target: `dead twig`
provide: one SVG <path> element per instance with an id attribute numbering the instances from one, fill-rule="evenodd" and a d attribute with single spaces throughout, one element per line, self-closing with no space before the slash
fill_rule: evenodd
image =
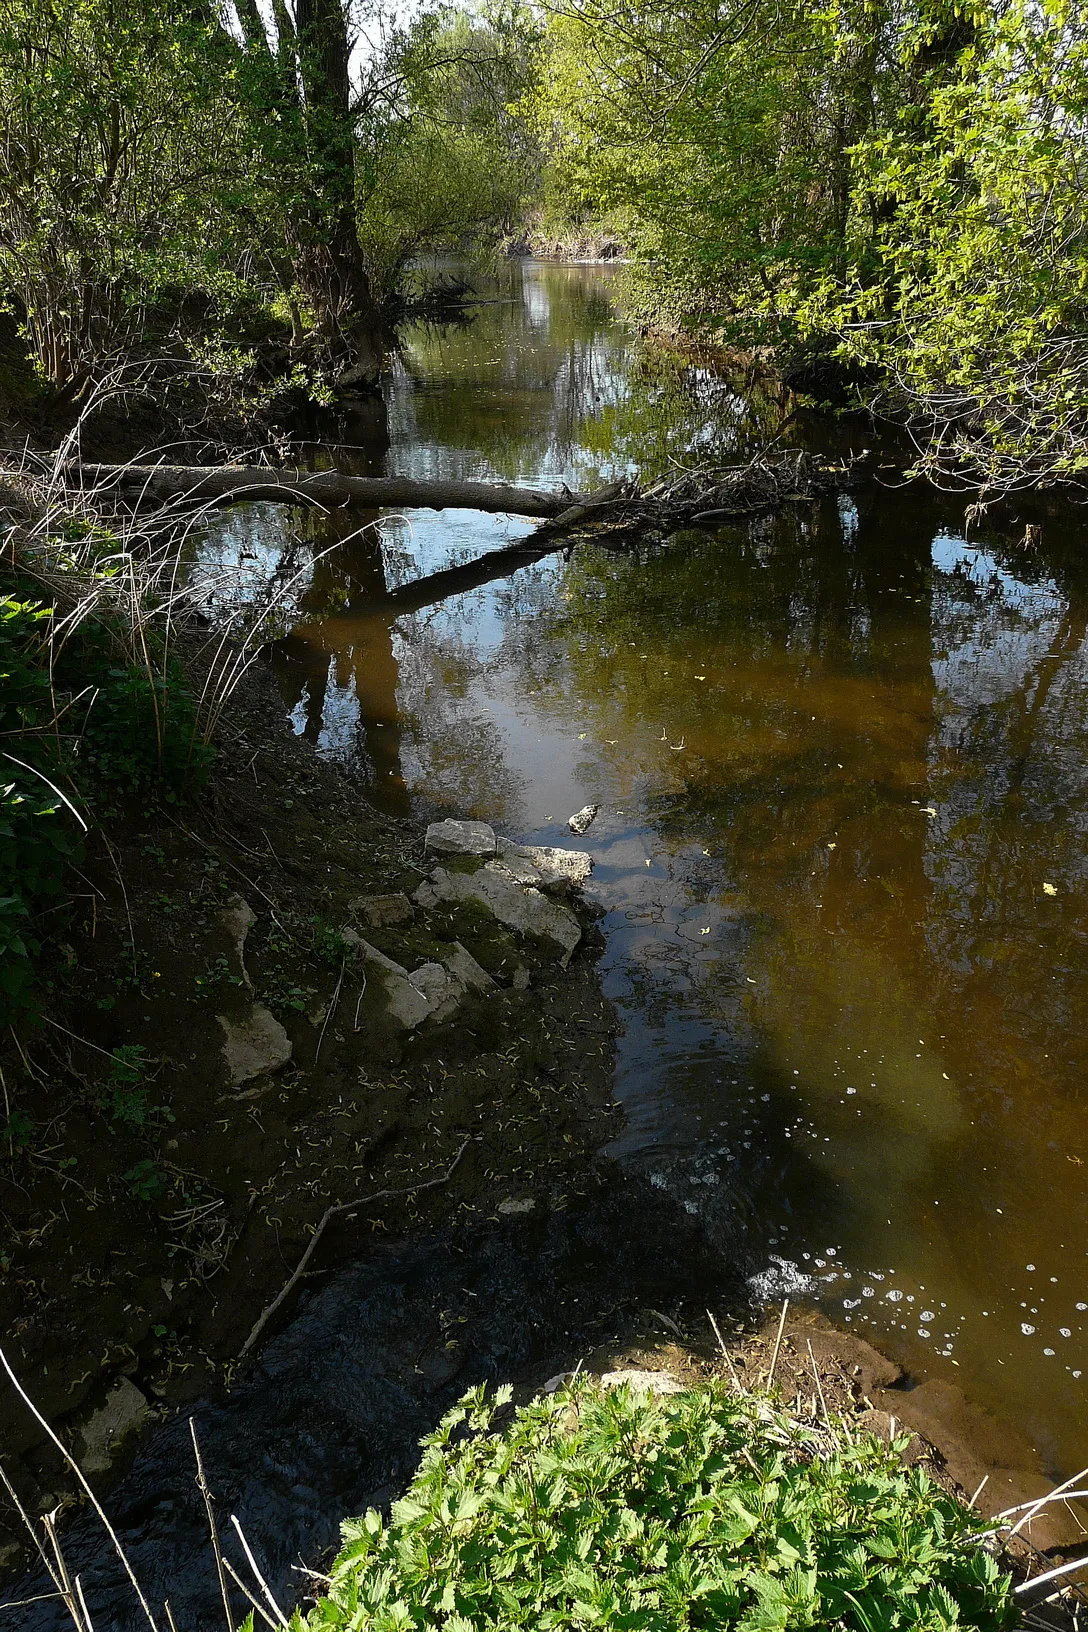
<path id="1" fill-rule="evenodd" d="M 301 1258 L 292 1274 L 278 1295 L 265 1309 L 255 1323 L 239 1352 L 240 1359 L 250 1350 L 269 1321 L 301 1279 L 324 1231 L 333 1218 L 356 1210 L 375 1201 L 412 1194 L 445 1184 L 451 1177 L 471 1140 L 467 1136 L 444 1173 L 432 1179 L 398 1189 L 386 1189 L 346 1202 L 330 1205 L 321 1217 Z"/>

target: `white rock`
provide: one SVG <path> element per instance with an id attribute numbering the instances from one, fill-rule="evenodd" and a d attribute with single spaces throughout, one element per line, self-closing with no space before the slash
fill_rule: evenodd
<path id="1" fill-rule="evenodd" d="M 625 1385 L 638 1392 L 646 1392 L 662 1395 L 672 1395 L 684 1392 L 684 1386 L 677 1377 L 671 1373 L 634 1369 L 626 1369 L 601 1374 L 599 1381 L 602 1387 L 607 1389 Z"/>
<path id="2" fill-rule="evenodd" d="M 252 992 L 253 986 L 244 961 L 244 949 L 249 930 L 256 921 L 256 915 L 241 894 L 234 894 L 228 900 L 225 908 L 220 912 L 219 917 L 231 940 L 233 953 L 244 985 Z"/>
<path id="3" fill-rule="evenodd" d="M 555 847 L 526 846 L 527 855 L 540 871 L 544 889 L 557 884 L 579 888 L 588 878 L 593 866 L 592 857 L 587 853 Z"/>
<path id="4" fill-rule="evenodd" d="M 342 938 L 357 951 L 364 961 L 368 978 L 378 981 L 386 994 L 386 1013 L 401 1030 L 412 1030 L 429 1017 L 433 1010 L 432 1001 L 413 984 L 406 968 L 387 956 L 360 936 L 348 926 L 341 931 Z"/>
<path id="5" fill-rule="evenodd" d="M 82 1454 L 79 1460 L 83 1471 L 88 1474 L 102 1473 L 109 1468 L 124 1440 L 143 1425 L 151 1411 L 146 1398 L 128 1378 L 121 1378 L 109 1395 L 104 1405 L 96 1411 L 82 1428 Z"/>
<path id="6" fill-rule="evenodd" d="M 405 894 L 401 893 L 394 894 L 365 896 L 357 898 L 349 903 L 349 910 L 357 915 L 372 928 L 389 927 L 413 918 L 413 907 Z"/>
<path id="7" fill-rule="evenodd" d="M 588 804 L 570 817 L 567 824 L 570 832 L 580 835 L 586 831 L 596 818 L 600 808 L 598 804 Z"/>
<path id="8" fill-rule="evenodd" d="M 426 833 L 425 848 L 435 854 L 457 856 L 494 856 L 496 852 L 496 838 L 493 828 L 488 824 L 476 821 L 447 819 L 429 826 Z"/>
<path id="9" fill-rule="evenodd" d="M 470 990 L 483 991 L 495 985 L 493 979 L 459 942 L 454 942 L 449 952 L 443 960 L 449 972 Z"/>
<path id="10" fill-rule="evenodd" d="M 429 1005 L 429 1016 L 439 1021 L 447 1019 L 455 1012 L 466 992 L 464 984 L 445 967 L 438 962 L 429 962 L 412 971 L 409 977 L 410 983 L 426 1000 Z"/>
<path id="11" fill-rule="evenodd" d="M 522 888 L 502 863 L 490 862 L 473 874 L 453 873 L 438 867 L 432 876 L 431 884 L 439 899 L 454 901 L 474 900 L 487 907 L 501 924 L 520 933 L 550 939 L 562 949 L 564 966 L 581 939 L 581 927 L 571 911 L 546 897 L 536 888 Z"/>
<path id="12" fill-rule="evenodd" d="M 278 1070 L 291 1058 L 292 1044 L 284 1028 L 264 1005 L 253 1004 L 248 1013 L 239 1019 L 221 1015 L 217 1017 L 225 1035 L 223 1048 L 232 1087 L 236 1088 L 255 1078 Z"/>
<path id="13" fill-rule="evenodd" d="M 542 887 L 543 877 L 540 868 L 531 857 L 528 847 L 522 846 L 500 837 L 497 841 L 498 855 L 503 865 L 511 875 L 520 885 L 530 887 Z"/>
<path id="14" fill-rule="evenodd" d="M 388 973 L 407 979 L 408 973 L 406 968 L 389 957 L 359 935 L 356 931 L 349 926 L 342 929 L 340 933 L 342 939 L 360 953 L 366 962 L 375 963 Z"/>

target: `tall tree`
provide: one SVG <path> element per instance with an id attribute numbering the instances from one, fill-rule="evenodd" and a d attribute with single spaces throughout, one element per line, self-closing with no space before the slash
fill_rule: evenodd
<path id="1" fill-rule="evenodd" d="M 254 0 L 235 0 L 246 60 L 239 80 L 254 137 L 269 167 L 268 183 L 281 193 L 284 228 L 294 278 L 312 320 L 315 334 L 342 387 L 366 387 L 376 384 L 383 359 L 383 326 L 359 238 L 357 186 L 357 102 L 352 90 L 351 65 L 354 44 L 347 3 L 333 0 L 273 0 L 267 19 Z"/>

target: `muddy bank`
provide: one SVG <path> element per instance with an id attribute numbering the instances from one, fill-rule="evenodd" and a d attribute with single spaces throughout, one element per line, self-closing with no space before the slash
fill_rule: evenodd
<path id="1" fill-rule="evenodd" d="M 743 1389 L 764 1387 L 770 1375 L 786 1404 L 803 1417 L 842 1416 L 855 1433 L 914 1433 L 907 1459 L 965 1498 L 972 1495 L 988 1451 L 958 1438 L 954 1412 L 937 1421 L 927 1387 L 919 1388 L 867 1343 L 804 1311 L 792 1316 L 778 1342 L 778 1318 L 752 1309 L 736 1267 L 709 1250 L 697 1224 L 654 1188 L 603 1162 L 575 1205 L 427 1232 L 380 1247 L 302 1297 L 294 1320 L 235 1375 L 230 1391 L 217 1390 L 156 1426 L 109 1499 L 110 1514 L 152 1603 L 169 1596 L 178 1626 L 217 1625 L 218 1594 L 202 1502 L 195 1484 L 189 1422 L 192 1417 L 221 1518 L 236 1512 L 280 1603 L 307 1599 L 306 1569 L 320 1571 L 335 1547 L 339 1520 L 372 1505 L 384 1507 L 404 1489 L 418 1461 L 418 1440 L 473 1383 L 514 1381 L 516 1399 L 525 1399 L 568 1370 L 661 1372 L 685 1386 L 721 1376 Z M 93 1515 L 72 1516 L 64 1534 L 69 1566 L 81 1573 L 95 1622 L 125 1632 L 144 1623 Z M 976 1501 L 982 1515 L 1038 1492 L 1037 1470 L 997 1467 Z M 1051 1511 L 1017 1550 L 1017 1567 L 1037 1566 L 1041 1549 L 1065 1550 L 1079 1534 L 1071 1514 Z M 961 1402 L 957 1409 L 990 1433 L 992 1452 L 1007 1463 L 1023 1447 Z M 53 1604 L 41 1604 L 25 1612 L 31 1632 L 53 1632 L 65 1623 Z M 228 1538 L 226 1552 L 244 1575 L 238 1543 Z M 29 1596 L 44 1583 L 28 1580 L 17 1588 Z"/>
<path id="2" fill-rule="evenodd" d="M 0 1157 L 0 1320 L 10 1361 L 51 1422 L 101 1472 L 119 1430 L 229 1378 L 254 1322 L 287 1281 L 326 1209 L 360 1197 L 366 1205 L 332 1219 L 307 1273 L 319 1277 L 384 1236 L 532 1208 L 561 1213 L 588 1183 L 592 1156 L 614 1124 L 609 1102 L 613 1022 L 594 981 L 595 937 L 589 915 L 569 896 L 536 896 L 550 923 L 507 928 L 471 885 L 481 858 L 441 858 L 456 886 L 423 908 L 410 901 L 439 859 L 424 853 L 422 827 L 376 816 L 350 781 L 290 737 L 270 681 L 262 671 L 235 695 L 207 787 L 188 807 L 102 812 L 82 866 L 76 915 L 60 939 L 40 1022 L 2 1052 L 8 1133 Z M 0 1436 L 10 1474 L 32 1511 L 43 1511 L 68 1484 L 36 1425 L 7 1389 L 0 1397 Z"/>

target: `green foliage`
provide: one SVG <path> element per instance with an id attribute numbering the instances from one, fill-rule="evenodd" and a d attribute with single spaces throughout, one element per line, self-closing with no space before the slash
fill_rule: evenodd
<path id="1" fill-rule="evenodd" d="M 149 1104 L 150 1085 L 153 1069 L 158 1062 L 148 1057 L 146 1048 L 137 1044 L 124 1044 L 113 1049 L 111 1064 L 101 1087 L 100 1103 L 112 1121 L 133 1130 L 141 1129 L 153 1122 L 172 1122 L 175 1118 L 166 1106 Z"/>
<path id="2" fill-rule="evenodd" d="M 1084 0 L 912 1 L 900 8 L 879 0 L 790 0 L 786 6 L 758 0 L 723 8 L 713 0 L 687 0 L 680 11 L 629 0 L 577 0 L 554 13 L 548 30 L 551 67 L 536 105 L 550 147 L 549 209 L 576 219 L 605 215 L 637 257 L 629 292 L 636 315 L 746 348 L 768 341 L 837 357 L 882 405 L 932 437 L 924 464 L 939 472 L 965 466 L 996 484 L 1079 473 L 1088 467 L 1088 215 L 1082 135 L 1088 112 L 1088 7 Z"/>
<path id="3" fill-rule="evenodd" d="M 163 1193 L 166 1185 L 166 1179 L 153 1159 L 145 1157 L 124 1173 L 123 1179 L 134 1199 L 150 1203 Z"/>
<path id="4" fill-rule="evenodd" d="M 80 859 L 90 806 L 134 799 L 144 808 L 179 799 L 202 780 L 212 753 L 199 739 L 195 708 L 178 666 L 164 654 L 162 637 L 150 612 L 138 636 L 124 625 L 107 592 L 116 564 L 116 540 L 92 532 L 80 541 L 80 565 L 66 554 L 72 540 L 56 539 L 56 569 L 73 575 L 72 589 L 82 594 L 81 617 L 64 620 L 58 632 L 53 608 L 14 593 L 0 598 L 0 908 L 0 1015 L 23 1011 L 34 1004 L 33 971 L 45 928 L 60 928 L 62 919 L 45 917 L 65 905 L 69 866 Z M 9 587 L 19 592 L 18 566 L 7 575 Z"/>
<path id="5" fill-rule="evenodd" d="M 227 249 L 240 204 L 234 184 L 241 168 L 234 148 L 236 128 L 224 96 L 234 53 L 213 12 L 177 2 L 149 7 L 136 0 L 7 0 L 0 14 L 0 192 L 0 301 L 6 299 L 23 326 L 42 376 L 61 394 L 77 394 L 93 372 L 115 362 L 146 334 L 153 304 L 182 290 L 211 294 L 236 286 Z"/>
<path id="6" fill-rule="evenodd" d="M 366 126 L 358 162 L 360 238 L 375 285 L 388 296 L 402 283 L 409 260 L 422 254 L 469 248 L 479 251 L 514 233 L 539 187 L 541 155 L 526 107 L 540 68 L 540 26 L 531 12 L 515 0 L 512 4 L 494 5 L 478 13 L 444 7 L 418 17 L 395 51 L 396 71 L 402 83 L 402 101 L 395 118 L 376 108 Z"/>
<path id="7" fill-rule="evenodd" d="M 1088 308 L 1088 220 L 1081 132 L 1088 114 L 1088 11 L 1079 0 L 1049 0 L 1042 6 L 1015 1 L 1003 7 L 965 6 L 944 52 L 933 54 L 933 29 L 918 23 L 901 50 L 915 70 L 916 96 L 898 107 L 853 152 L 855 183 L 849 266 L 843 277 L 816 283 L 797 310 L 806 331 L 837 334 L 842 357 L 882 370 L 893 398 L 933 425 L 945 444 L 930 461 L 941 467 L 959 459 L 999 483 L 1007 476 L 1076 474 L 1088 468 L 1088 365 L 1084 331 Z"/>
<path id="8" fill-rule="evenodd" d="M 62 898 L 67 864 L 78 855 L 79 843 L 70 818 L 37 765 L 51 756 L 43 750 L 43 733 L 47 732 L 53 716 L 48 661 L 47 631 L 50 612 L 34 602 L 0 599 L 0 733 L 7 746 L 1 755 L 5 773 L 0 777 L 0 1009 L 25 1002 L 32 980 L 32 959 L 40 946 L 34 918 L 43 908 L 57 904 Z"/>
<path id="9" fill-rule="evenodd" d="M 833 265 L 841 254 L 847 206 L 846 147 L 869 127 L 873 62 L 882 38 L 884 7 L 844 0 L 830 7 L 807 0 L 722 7 L 713 0 L 689 0 L 681 7 L 647 7 L 636 0 L 579 0 L 553 17 L 549 32 L 551 67 L 538 102 L 538 115 L 552 152 L 548 196 L 578 217 L 603 212 L 646 270 L 641 302 L 646 314 L 727 331 L 735 338 L 775 337 L 783 314 L 782 293 L 811 270 Z"/>
<path id="10" fill-rule="evenodd" d="M 853 1632 L 949 1632 L 952 1627 L 997 1632 L 1017 1620 L 1009 1583 L 986 1552 L 970 1540 L 971 1516 L 918 1470 L 902 1468 L 895 1445 L 807 1428 L 754 1395 L 740 1398 L 715 1385 L 657 1399 L 622 1388 L 604 1392 L 584 1382 L 518 1410 L 506 1430 L 495 1432 L 495 1414 L 511 1397 L 505 1388 L 488 1404 L 483 1387 L 468 1394 L 425 1441 L 423 1463 L 387 1525 L 374 1510 L 343 1528 L 344 1549 L 332 1568 L 329 1594 L 310 1615 L 310 1628 L 468 1632 L 523 1627 L 549 1632 L 597 1627 L 623 1632 L 735 1627 L 747 1632 L 836 1627 Z"/>

